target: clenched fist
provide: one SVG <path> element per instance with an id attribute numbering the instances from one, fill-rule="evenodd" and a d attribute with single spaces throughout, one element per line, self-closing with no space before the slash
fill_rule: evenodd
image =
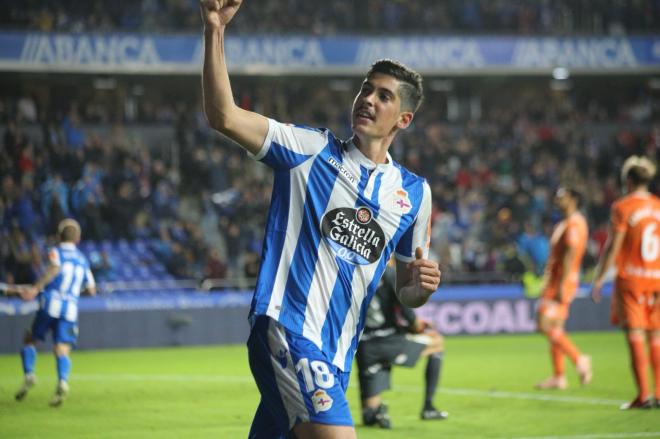
<path id="1" fill-rule="evenodd" d="M 200 0 L 201 13 L 204 24 L 206 28 L 216 29 L 224 27 L 230 22 L 242 3 L 242 0 Z"/>

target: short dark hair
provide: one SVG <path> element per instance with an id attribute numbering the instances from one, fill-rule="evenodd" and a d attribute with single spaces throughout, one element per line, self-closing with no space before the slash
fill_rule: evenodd
<path id="1" fill-rule="evenodd" d="M 61 242 L 77 242 L 80 238 L 81 234 L 81 230 L 79 224 L 74 220 L 69 218 L 63 220 L 59 223 L 58 228 L 59 237 Z"/>
<path id="2" fill-rule="evenodd" d="M 580 192 L 573 187 L 567 186 L 560 186 L 557 191 L 558 196 L 560 191 L 564 191 L 572 197 L 576 203 L 576 206 L 580 206 L 582 202 L 582 196 L 581 192 Z"/>
<path id="3" fill-rule="evenodd" d="M 373 63 L 366 76 L 368 78 L 375 73 L 379 73 L 391 76 L 400 81 L 399 93 L 401 100 L 401 106 L 402 110 L 416 112 L 422 103 L 423 95 L 422 76 L 418 73 L 401 63 L 390 59 L 380 59 Z"/>

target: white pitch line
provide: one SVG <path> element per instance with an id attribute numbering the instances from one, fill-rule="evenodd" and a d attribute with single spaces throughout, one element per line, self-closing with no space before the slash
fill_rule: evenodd
<path id="1" fill-rule="evenodd" d="M 164 381 L 169 382 L 226 382 L 230 383 L 249 382 L 255 382 L 251 376 L 235 376 L 211 375 L 159 374 L 156 375 L 146 374 L 76 374 L 72 376 L 72 380 L 89 381 L 155 381 L 160 382 Z"/>
<path id="2" fill-rule="evenodd" d="M 578 404 L 599 405 L 614 405 L 619 406 L 626 401 L 601 398 L 591 398 L 575 396 L 570 396 L 550 395 L 539 393 L 512 392 L 508 391 L 488 391 L 473 389 L 447 388 L 440 388 L 439 391 L 445 393 L 468 396 L 477 396 L 508 399 L 533 400 L 557 402 Z"/>
<path id="3" fill-rule="evenodd" d="M 253 378 L 249 376 L 213 375 L 158 374 L 80 374 L 72 374 L 72 381 L 116 381 L 139 382 L 215 382 L 238 383 L 248 383 L 253 382 Z M 463 396 L 505 399 L 530 400 L 589 405 L 619 406 L 626 401 L 601 398 L 590 398 L 575 396 L 547 395 L 549 394 L 505 391 L 495 391 L 461 388 L 443 388 L 437 389 L 441 393 Z M 394 385 L 393 390 L 408 392 L 422 392 L 422 386 L 402 386 Z M 357 384 L 353 384 L 351 388 L 357 388 Z M 1 382 L 9 379 L 0 378 Z M 46 375 L 44 378 L 54 377 Z"/>
<path id="4" fill-rule="evenodd" d="M 558 436 L 544 436 L 526 437 L 506 438 L 509 439 L 607 439 L 630 438 L 660 437 L 660 432 L 641 432 L 637 433 L 610 433 L 598 434 L 598 433 L 582 435 Z"/>

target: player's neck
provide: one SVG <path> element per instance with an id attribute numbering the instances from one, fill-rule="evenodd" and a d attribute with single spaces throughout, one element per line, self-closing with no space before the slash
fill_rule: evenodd
<path id="1" fill-rule="evenodd" d="M 389 147 L 393 140 L 393 136 L 388 136 L 383 138 L 367 139 L 363 139 L 354 134 L 353 139 L 353 142 L 363 155 L 376 164 L 382 164 L 387 163 L 387 154 Z"/>
<path id="2" fill-rule="evenodd" d="M 630 194 L 645 194 L 649 192 L 647 187 L 642 185 L 642 186 L 635 187 L 631 187 L 628 192 Z"/>

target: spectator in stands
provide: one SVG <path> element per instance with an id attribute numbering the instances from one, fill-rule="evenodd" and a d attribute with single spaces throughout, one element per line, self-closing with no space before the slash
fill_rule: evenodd
<path id="1" fill-rule="evenodd" d="M 6 263 L 6 269 L 10 276 L 10 283 L 25 284 L 32 283 L 35 279 L 35 273 L 33 269 L 33 257 L 32 246 L 29 242 L 26 236 L 20 228 L 14 227 L 11 232 L 9 238 L 10 253 Z"/>
<path id="2" fill-rule="evenodd" d="M 549 241 L 546 235 L 538 230 L 538 228 L 530 221 L 524 222 L 524 230 L 517 239 L 518 252 L 524 260 L 528 261 L 527 265 L 529 270 L 538 276 L 542 275 L 545 266 L 549 255 Z"/>
<path id="3" fill-rule="evenodd" d="M 71 150 L 78 150 L 84 147 L 86 138 L 84 132 L 81 128 L 81 124 L 80 117 L 76 109 L 72 109 L 69 113 L 67 117 L 63 120 L 61 128 L 64 134 L 64 142 Z"/>
<path id="4" fill-rule="evenodd" d="M 220 256 L 219 251 L 212 249 L 208 251 L 208 256 L 206 260 L 206 264 L 203 271 L 204 277 L 210 279 L 222 279 L 226 278 L 227 274 L 227 266 Z"/>

